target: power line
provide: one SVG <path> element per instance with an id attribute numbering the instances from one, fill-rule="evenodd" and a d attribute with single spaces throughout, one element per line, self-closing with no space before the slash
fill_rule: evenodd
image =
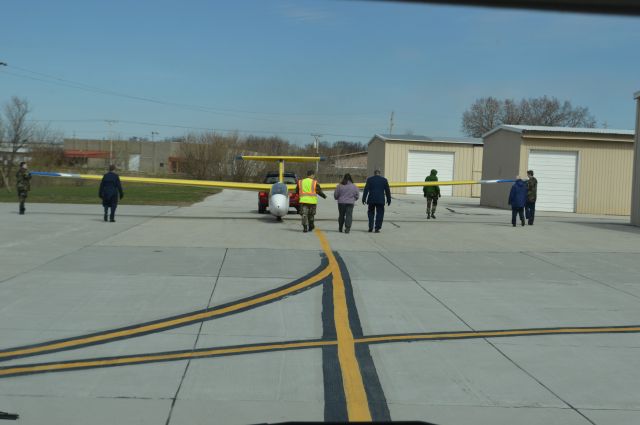
<path id="1" fill-rule="evenodd" d="M 4 71 L 4 73 L 18 77 L 30 79 L 53 84 L 59 84 L 67 87 L 109 95 L 170 106 L 225 115 L 227 113 L 239 113 L 259 115 L 286 116 L 350 116 L 379 115 L 387 112 L 382 111 L 376 112 L 346 113 L 314 113 L 292 112 L 269 112 L 213 107 L 172 102 L 141 96 L 127 94 L 82 83 L 47 74 L 12 65 L 10 68 L 36 75 L 45 78 L 41 78 Z M 259 119 L 257 116 L 250 119 Z"/>
<path id="2" fill-rule="evenodd" d="M 282 120 L 277 120 L 259 117 L 246 117 L 224 112 L 216 112 L 203 107 L 192 105 L 182 104 L 162 101 L 154 99 L 128 95 L 101 89 L 95 89 L 90 86 L 84 86 L 80 84 L 52 81 L 47 80 L 42 78 L 19 74 L 7 71 L 1 71 L 5 74 L 42 82 L 59 85 L 65 87 L 77 89 L 90 92 L 125 98 L 167 106 L 171 106 L 183 109 L 211 114 L 224 116 L 241 119 L 245 119 L 269 122 L 283 125 Z M 286 124 L 310 125 L 319 126 L 325 126 L 336 125 L 329 123 L 312 123 L 293 121 L 287 120 Z"/>
<path id="3" fill-rule="evenodd" d="M 152 127 L 162 127 L 204 131 L 221 132 L 236 132 L 246 134 L 250 134 L 254 133 L 279 135 L 277 134 L 290 135 L 307 136 L 312 135 L 313 132 L 282 131 L 260 130 L 232 129 L 227 129 L 207 127 L 191 126 L 176 124 L 168 124 L 130 120 L 108 119 L 72 119 L 50 120 L 28 120 L 34 122 L 65 122 L 72 123 L 76 122 L 81 123 L 110 122 L 147 126 Z M 369 139 L 373 136 L 371 136 L 327 133 L 323 133 L 324 136 Z"/>

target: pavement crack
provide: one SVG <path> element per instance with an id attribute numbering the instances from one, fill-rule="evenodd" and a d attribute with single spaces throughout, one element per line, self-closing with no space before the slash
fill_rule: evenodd
<path id="1" fill-rule="evenodd" d="M 637 299 L 640 299 L 640 296 L 628 291 L 624 290 L 612 285 L 589 276 L 572 269 L 553 262 L 542 257 L 535 255 L 530 252 L 521 251 L 522 254 L 554 266 L 566 271 L 568 271 L 574 274 L 590 281 L 604 286 L 614 290 L 625 294 Z"/>
<path id="2" fill-rule="evenodd" d="M 31 268 L 27 270 L 22 271 L 16 274 L 0 280 L 0 285 L 20 275 L 29 273 L 55 262 L 56 261 L 65 258 L 82 250 L 87 248 L 96 246 L 97 243 L 105 240 L 103 237 L 102 239 L 96 240 L 83 245 L 73 250 L 55 257 L 45 262 Z M 107 237 L 107 239 L 112 238 L 132 229 L 141 225 L 153 219 L 161 216 L 162 214 L 152 217 L 139 223 L 135 224 Z"/>
<path id="3" fill-rule="evenodd" d="M 175 406 L 180 392 L 188 371 L 191 363 L 191 359 L 188 359 L 186 365 L 180 380 L 180 382 L 174 396 L 173 396 L 170 408 L 167 419 L 164 425 L 169 425 L 171 420 L 173 411 Z M 215 280 L 213 286 L 207 305 L 207 311 L 211 306 L 212 300 L 218 283 L 221 276 L 221 272 L 227 256 L 228 252 L 228 248 L 226 248 Z M 202 329 L 205 322 L 200 322 L 200 323 L 192 349 L 195 350 L 197 347 L 200 336 L 202 333 Z"/>
<path id="4" fill-rule="evenodd" d="M 420 288 L 440 304 L 471 330 L 475 332 L 476 330 L 458 314 L 430 291 L 421 285 L 419 281 L 396 264 L 383 253 L 379 252 L 378 254 L 384 258 L 388 262 L 406 276 Z"/>
<path id="5" fill-rule="evenodd" d="M 485 338 L 483 339 L 506 359 L 510 362 L 516 367 L 536 382 L 545 389 L 551 394 L 559 400 L 565 404 L 571 409 L 586 420 L 593 425 L 598 425 L 594 422 L 582 412 L 558 394 L 527 370 L 510 357 L 499 348 L 491 341 Z"/>
<path id="6" fill-rule="evenodd" d="M 502 356 L 545 389 L 551 394 L 567 406 L 590 423 L 596 425 L 593 421 L 571 404 L 559 395 L 533 375 L 512 359 L 505 353 L 501 350 L 491 341 L 487 338 L 481 338 Z M 382 253 L 378 253 L 391 264 L 407 276 L 435 300 L 450 312 L 472 331 L 476 332 L 478 330 L 475 329 L 457 313 L 431 292 L 420 284 L 421 283 L 397 265 Z"/>

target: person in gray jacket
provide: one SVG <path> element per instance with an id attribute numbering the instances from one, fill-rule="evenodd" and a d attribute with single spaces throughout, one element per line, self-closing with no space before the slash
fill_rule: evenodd
<path id="1" fill-rule="evenodd" d="M 352 178 L 349 173 L 347 173 L 340 184 L 338 184 L 334 192 L 334 197 L 338 202 L 338 208 L 339 216 L 338 220 L 339 226 L 339 232 L 343 232 L 343 226 L 344 228 L 344 233 L 349 233 L 352 222 L 352 215 L 355 201 L 359 199 L 359 190 L 353 183 Z"/>

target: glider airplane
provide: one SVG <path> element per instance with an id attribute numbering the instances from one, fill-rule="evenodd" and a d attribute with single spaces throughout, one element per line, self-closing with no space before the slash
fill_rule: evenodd
<path id="1" fill-rule="evenodd" d="M 325 159 L 321 157 L 287 156 L 240 156 L 235 159 L 246 160 L 275 162 L 279 163 L 279 181 L 272 184 L 198 180 L 120 176 L 121 182 L 129 182 L 168 185 L 209 187 L 224 189 L 230 189 L 269 192 L 269 213 L 279 221 L 289 213 L 289 191 L 296 191 L 296 184 L 284 184 L 284 162 L 317 162 Z M 465 180 L 461 181 L 415 182 L 389 182 L 389 187 L 416 187 L 433 186 L 462 185 L 500 183 L 513 182 L 514 180 Z M 51 172 L 44 172 L 32 171 L 31 175 L 101 181 L 102 176 L 98 175 Z M 325 190 L 334 190 L 339 183 L 324 183 L 320 185 Z M 354 183 L 358 188 L 363 189 L 366 183 Z"/>

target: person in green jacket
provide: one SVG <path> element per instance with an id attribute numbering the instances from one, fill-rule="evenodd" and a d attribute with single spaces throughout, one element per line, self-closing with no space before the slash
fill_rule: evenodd
<path id="1" fill-rule="evenodd" d="M 441 196 L 439 186 L 424 186 L 423 189 L 424 196 L 427 201 L 427 207 L 426 209 L 427 219 L 431 218 L 435 219 L 435 212 L 437 205 L 438 200 Z M 437 174 L 437 170 L 432 169 L 430 175 L 425 178 L 425 182 L 429 182 L 438 181 Z"/>

